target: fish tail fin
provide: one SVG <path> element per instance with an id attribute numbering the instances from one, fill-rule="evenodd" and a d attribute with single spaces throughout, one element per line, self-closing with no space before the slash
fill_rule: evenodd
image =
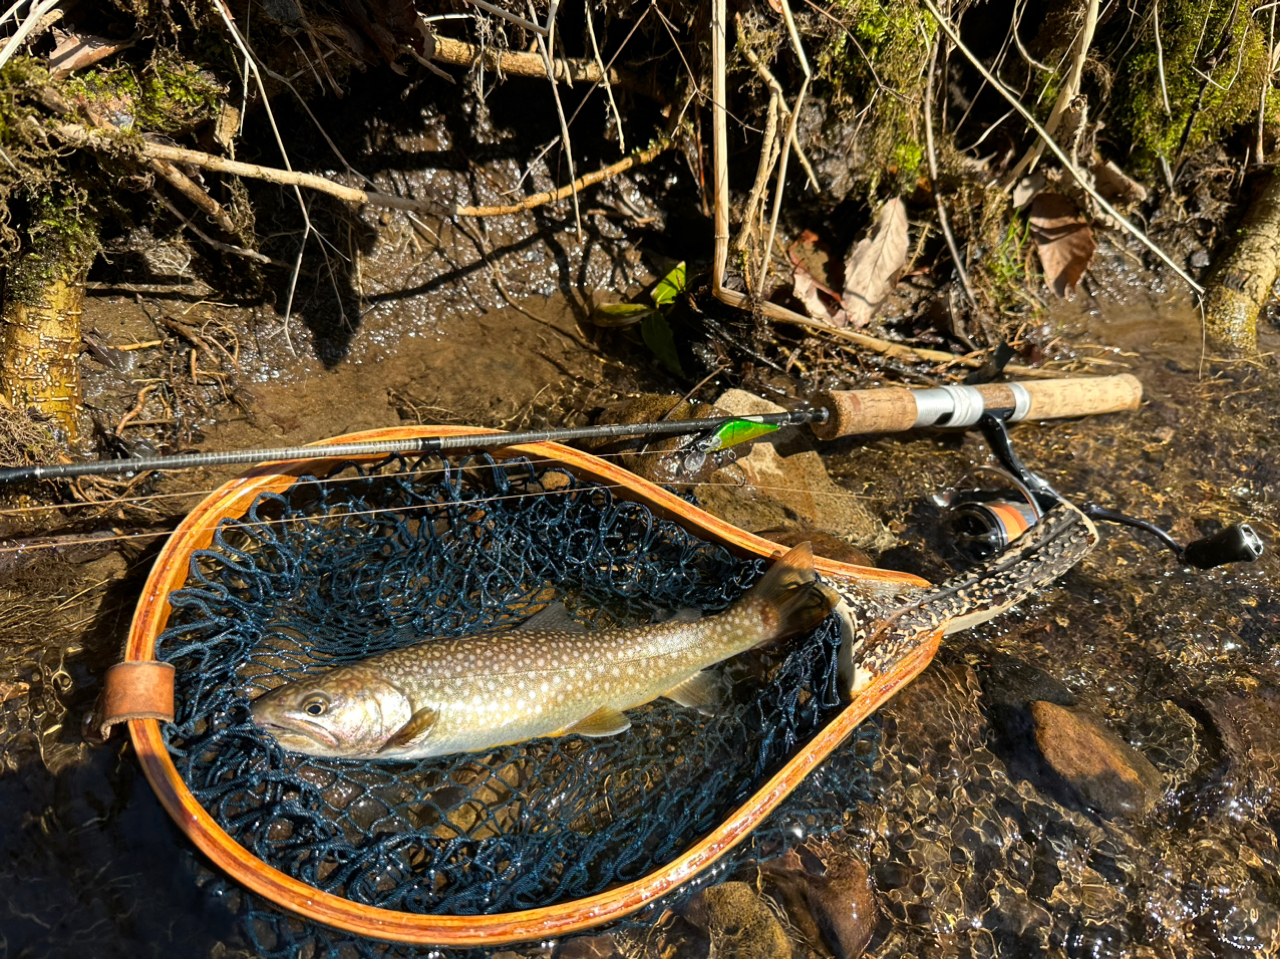
<path id="1" fill-rule="evenodd" d="M 759 645 L 809 630 L 822 621 L 839 600 L 839 595 L 831 588 L 816 581 L 811 543 L 805 542 L 796 546 L 775 562 L 765 575 L 744 597 L 744 602 L 758 603 L 768 610 L 768 618 L 776 623 L 770 634 Z"/>

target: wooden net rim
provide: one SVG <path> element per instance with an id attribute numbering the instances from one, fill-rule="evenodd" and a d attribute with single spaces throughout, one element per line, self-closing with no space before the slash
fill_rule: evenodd
<path id="1" fill-rule="evenodd" d="M 877 678 L 719 826 L 673 861 L 636 880 L 589 897 L 530 910 L 477 916 L 420 915 L 364 905 L 317 889 L 268 865 L 235 841 L 195 799 L 180 776 L 164 744 L 159 720 L 129 720 L 129 733 L 146 775 L 165 809 L 200 850 L 238 883 L 289 911 L 328 926 L 377 939 L 436 946 L 487 946 L 558 937 L 622 918 L 666 894 L 710 866 L 735 846 L 866 718 L 920 672 L 937 652 L 941 629 L 885 674 Z M 261 464 L 223 485 L 199 503 L 173 532 L 156 559 L 135 613 L 125 651 L 125 661 L 153 660 L 157 638 L 165 630 L 171 611 L 167 597 L 187 580 L 190 553 L 210 546 L 219 520 L 243 514 L 261 493 L 285 491 L 300 475 L 325 475 L 344 463 L 384 459 L 378 456 Z M 581 479 L 607 484 L 618 497 L 643 502 L 652 511 L 745 557 L 773 558 L 786 550 L 777 544 L 741 530 L 617 466 L 592 455 L 556 443 L 529 443 L 487 451 L 496 458 L 529 457 L 562 466 Z M 327 439 L 315 445 L 501 432 L 456 426 L 413 426 L 371 430 Z M 817 558 L 814 566 L 826 576 L 926 589 L 930 584 L 914 576 Z"/>

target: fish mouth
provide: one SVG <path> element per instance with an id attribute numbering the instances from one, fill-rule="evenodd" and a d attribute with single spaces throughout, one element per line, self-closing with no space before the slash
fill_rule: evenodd
<path id="1" fill-rule="evenodd" d="M 287 738 L 302 738 L 320 743 L 332 749 L 337 749 L 341 746 L 338 738 L 326 729 L 305 720 L 294 720 L 287 725 L 267 720 L 256 720 L 258 726 L 282 742 Z"/>

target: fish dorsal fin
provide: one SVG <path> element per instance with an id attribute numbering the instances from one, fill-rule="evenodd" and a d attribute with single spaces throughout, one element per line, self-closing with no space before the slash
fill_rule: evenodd
<path id="1" fill-rule="evenodd" d="M 721 687 L 715 674 L 707 669 L 694 674 L 666 691 L 663 695 L 682 706 L 694 708 L 709 714 L 721 699 Z"/>
<path id="2" fill-rule="evenodd" d="M 564 728 L 561 734 L 574 734 L 595 737 L 601 737 L 613 735 L 626 731 L 632 725 L 624 713 L 605 705 L 588 716 Z"/>
<path id="3" fill-rule="evenodd" d="M 413 713 L 408 722 L 393 734 L 378 750 L 380 754 L 410 746 L 422 741 L 428 735 L 435 724 L 437 716 L 436 711 L 429 707 L 424 707 Z"/>
<path id="4" fill-rule="evenodd" d="M 571 617 L 563 603 L 557 601 L 548 605 L 543 609 L 515 627 L 518 630 L 553 630 L 567 632 L 587 632 L 586 628 Z"/>

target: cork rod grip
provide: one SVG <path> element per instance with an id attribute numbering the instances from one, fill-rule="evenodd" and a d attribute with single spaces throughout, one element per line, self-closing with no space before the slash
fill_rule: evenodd
<path id="1" fill-rule="evenodd" d="M 918 390 L 897 387 L 850 391 L 832 391 L 819 394 L 814 401 L 829 410 L 828 422 L 812 426 L 820 440 L 860 434 L 904 431 L 920 426 L 970 426 L 983 409 L 1017 409 L 1014 419 L 1048 419 L 1080 416 L 1137 409 L 1142 399 L 1142 383 L 1130 373 L 1114 376 L 1027 381 L 1015 384 L 987 384 L 975 387 L 952 387 Z"/>

